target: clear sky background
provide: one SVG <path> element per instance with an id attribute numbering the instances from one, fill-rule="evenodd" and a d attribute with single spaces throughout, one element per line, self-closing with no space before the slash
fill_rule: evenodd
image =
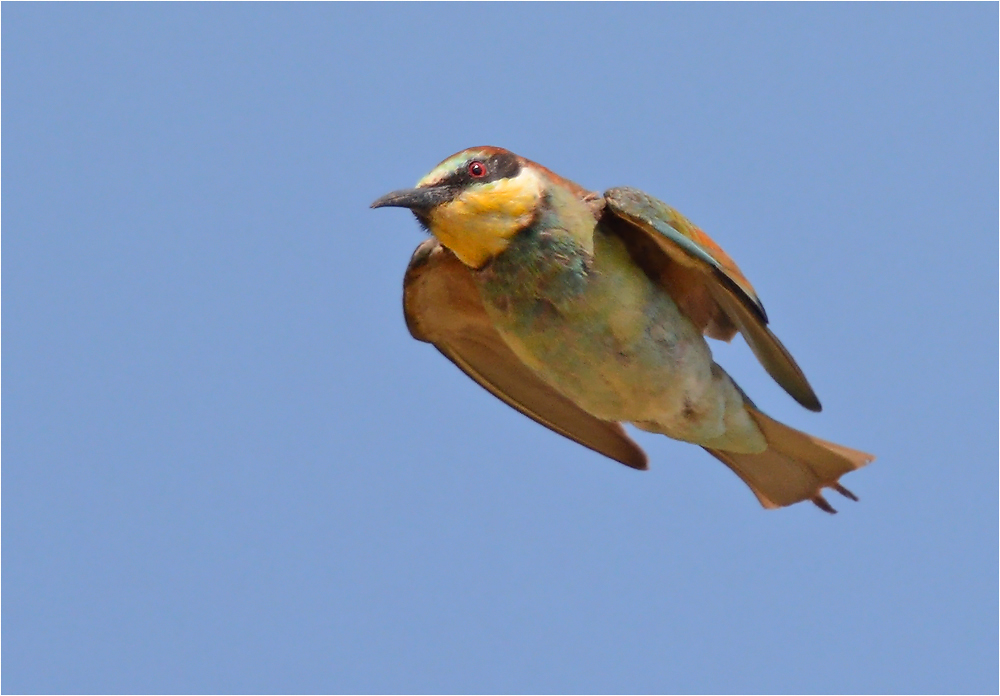
<path id="1" fill-rule="evenodd" d="M 5 5 L 2 10 L 3 468 L 2 514 L 4 692 L 385 691 L 997 692 L 998 686 L 998 6 L 978 5 Z M 555 435 L 504 406 L 405 330 L 400 305 L 402 272 L 423 234 L 406 210 L 368 210 L 376 196 L 412 183 L 454 151 L 482 143 L 507 147 L 593 189 L 635 185 L 675 205 L 712 235 L 741 265 L 825 405 L 818 416 L 799 407 L 768 378 L 742 341 L 713 345 L 719 360 L 763 410 L 799 429 L 879 455 L 875 464 L 844 479 L 862 502 L 829 496 L 841 513 L 830 517 L 809 504 L 765 512 L 738 478 L 697 447 L 637 432 L 652 461 L 649 473 L 635 473 Z"/>

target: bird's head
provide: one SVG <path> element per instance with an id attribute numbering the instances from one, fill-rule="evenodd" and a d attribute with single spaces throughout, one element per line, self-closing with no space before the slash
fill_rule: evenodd
<path id="1" fill-rule="evenodd" d="M 562 184 L 574 193 L 587 194 L 585 190 L 529 160 L 503 149 L 494 147 L 477 147 L 464 150 L 446 159 L 420 180 L 415 188 L 395 191 L 372 202 L 372 208 L 392 206 L 410 208 L 421 223 L 466 265 L 472 268 L 480 268 L 506 248 L 512 237 L 532 223 L 552 186 Z"/>

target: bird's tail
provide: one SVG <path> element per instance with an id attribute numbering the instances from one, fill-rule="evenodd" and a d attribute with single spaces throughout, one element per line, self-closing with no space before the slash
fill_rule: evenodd
<path id="1" fill-rule="evenodd" d="M 836 513 L 822 495 L 822 488 L 829 487 L 854 501 L 859 498 L 838 483 L 840 476 L 864 466 L 875 459 L 872 455 L 819 439 L 775 421 L 747 403 L 746 407 L 764 435 L 768 445 L 766 451 L 756 454 L 741 454 L 706 448 L 708 452 L 730 467 L 751 489 L 765 508 L 778 508 L 809 499 L 826 512 Z"/>

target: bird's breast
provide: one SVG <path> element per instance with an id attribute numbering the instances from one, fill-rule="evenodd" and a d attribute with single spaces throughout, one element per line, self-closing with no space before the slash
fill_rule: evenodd
<path id="1" fill-rule="evenodd" d="M 551 227 L 523 232 L 488 266 L 476 274 L 486 310 L 504 340 L 526 365 L 593 415 L 610 420 L 639 421 L 660 419 L 665 411 L 683 411 L 687 392 L 704 392 L 704 384 L 711 382 L 711 357 L 703 338 L 667 295 L 634 264 L 621 240 L 597 227 L 593 235 L 592 253 L 574 238 Z"/>

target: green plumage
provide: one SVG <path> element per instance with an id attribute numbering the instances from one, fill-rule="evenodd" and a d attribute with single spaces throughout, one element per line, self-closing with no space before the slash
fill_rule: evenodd
<path id="1" fill-rule="evenodd" d="M 871 455 L 815 438 L 772 420 L 758 410 L 712 357 L 705 335 L 728 341 L 739 331 L 770 374 L 803 406 L 819 411 L 819 402 L 794 359 L 767 327 L 767 318 L 752 286 L 725 252 L 697 227 L 666 204 L 636 189 L 616 188 L 601 197 L 525 159 L 498 148 L 473 148 L 451 157 L 425 177 L 417 188 L 384 195 L 372 207 L 409 206 L 437 238 L 419 246 L 404 279 L 404 311 L 413 337 L 432 343 L 451 361 L 492 394 L 548 428 L 636 469 L 646 469 L 646 457 L 620 426 L 622 422 L 702 446 L 744 479 L 765 507 L 778 507 L 809 499 L 832 513 L 820 490 L 827 486 L 853 498 L 838 482 L 839 477 L 872 461 Z"/>

